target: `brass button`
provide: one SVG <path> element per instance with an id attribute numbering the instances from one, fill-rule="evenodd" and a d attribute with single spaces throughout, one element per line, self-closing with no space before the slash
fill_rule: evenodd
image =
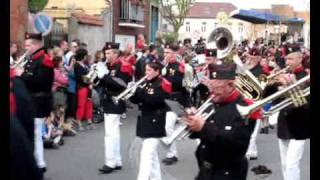
<path id="1" fill-rule="evenodd" d="M 204 145 L 202 145 L 201 148 L 204 149 L 207 147 Z"/>
<path id="2" fill-rule="evenodd" d="M 214 120 L 211 120 L 210 123 L 214 123 Z"/>
<path id="3" fill-rule="evenodd" d="M 155 121 L 157 120 L 153 119 L 153 123 L 157 122 Z"/>

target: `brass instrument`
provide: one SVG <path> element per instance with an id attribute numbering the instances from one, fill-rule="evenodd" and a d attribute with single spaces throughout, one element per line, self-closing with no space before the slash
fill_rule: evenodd
<path id="1" fill-rule="evenodd" d="M 28 61 L 28 59 L 26 58 L 29 53 L 29 50 L 27 50 L 17 61 L 16 60 L 12 66 L 12 68 L 21 67 L 19 68 L 24 68 L 25 64 L 26 65 Z"/>
<path id="2" fill-rule="evenodd" d="M 187 137 L 191 134 L 191 131 L 186 124 L 182 124 L 179 128 L 176 129 L 168 139 L 164 140 L 164 142 L 166 145 L 170 145 L 175 141 L 179 139 L 183 139 Z M 196 111 L 195 117 L 200 115 L 204 117 L 204 120 L 207 120 L 215 111 L 215 109 L 213 107 L 209 113 L 203 112 L 207 109 L 214 104 L 210 101 L 213 99 L 213 96 L 212 96 L 206 100 Z"/>
<path id="3" fill-rule="evenodd" d="M 83 76 L 83 81 L 87 84 L 93 84 L 95 79 L 98 77 L 97 69 L 96 66 L 93 66 L 87 75 Z M 94 84 L 95 85 L 98 83 Z"/>
<path id="4" fill-rule="evenodd" d="M 238 75 L 235 80 L 235 85 L 238 91 L 246 98 L 254 100 L 254 101 L 260 99 L 262 95 L 263 91 L 263 87 L 254 75 L 246 68 L 244 66 L 238 55 L 234 55 L 233 58 L 234 63 L 236 64 L 239 71 L 240 71 Z"/>
<path id="5" fill-rule="evenodd" d="M 310 80 L 310 75 L 307 75 L 293 84 L 289 85 L 289 86 L 284 88 L 273 94 L 263 99 L 257 101 L 253 104 L 249 106 L 243 106 L 237 105 L 237 108 L 239 112 L 242 117 L 246 117 L 254 111 L 260 108 L 266 104 L 284 95 L 288 95 L 286 94 L 306 82 Z M 291 99 L 290 101 L 294 102 L 295 99 L 292 99 L 292 97 L 289 98 Z M 300 97 L 295 97 L 298 98 L 302 98 Z"/>
<path id="6" fill-rule="evenodd" d="M 294 101 L 290 98 L 286 98 L 286 99 L 275 105 L 271 107 L 268 111 L 264 113 L 264 116 L 269 116 L 277 112 L 278 112 L 283 109 L 292 105 L 293 103 L 294 105 Z M 310 94 L 310 87 L 308 87 L 303 90 L 303 97 L 309 96 Z"/>
<path id="7" fill-rule="evenodd" d="M 214 30 L 210 35 L 209 35 L 207 44 L 214 42 L 217 48 L 217 57 L 218 59 L 222 59 L 229 55 L 232 50 L 234 42 L 233 43 L 233 38 L 232 34 L 229 29 L 228 29 L 224 27 L 219 27 L 215 29 Z"/>
<path id="8" fill-rule="evenodd" d="M 284 68 L 275 73 L 268 76 L 264 75 L 266 74 L 261 74 L 258 79 L 259 79 L 259 82 L 260 80 L 262 86 L 264 87 L 268 84 L 272 84 L 277 76 L 281 74 L 286 73 L 289 69 L 288 65 L 287 67 Z"/>
<path id="9" fill-rule="evenodd" d="M 116 97 L 112 97 L 112 99 L 115 104 L 118 104 L 119 102 L 119 100 L 126 100 L 130 98 L 134 93 L 135 89 L 138 87 L 147 80 L 148 76 L 146 75 L 138 81 L 134 83 L 135 84 L 130 87 L 129 87 L 122 92 L 117 96 Z M 143 85 L 142 87 L 144 87 Z"/>

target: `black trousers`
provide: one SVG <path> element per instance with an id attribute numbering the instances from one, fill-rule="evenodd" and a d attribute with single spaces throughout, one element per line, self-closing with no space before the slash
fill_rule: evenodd
<path id="1" fill-rule="evenodd" d="M 242 158 L 244 159 L 241 159 L 238 166 L 236 166 L 228 168 L 218 169 L 211 168 L 205 167 L 203 164 L 200 168 L 200 171 L 197 178 L 195 179 L 200 180 L 246 180 L 247 178 L 248 165 L 248 161 L 246 158 Z"/>
<path id="2" fill-rule="evenodd" d="M 66 114 L 66 118 L 71 117 L 75 119 L 76 112 L 77 106 L 77 97 L 76 93 L 73 93 L 67 92 L 67 105 Z"/>

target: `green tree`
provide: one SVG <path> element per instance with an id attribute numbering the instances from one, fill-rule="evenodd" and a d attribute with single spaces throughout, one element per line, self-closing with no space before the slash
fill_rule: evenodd
<path id="1" fill-rule="evenodd" d="M 28 3 L 28 7 L 30 12 L 32 13 L 36 13 L 42 10 L 43 10 L 43 9 L 46 5 L 48 2 L 48 0 L 29 0 Z"/>
<path id="2" fill-rule="evenodd" d="M 158 0 L 158 2 L 160 6 L 160 12 L 163 18 L 167 20 L 169 24 L 173 26 L 175 37 L 174 35 L 176 41 L 178 37 L 178 32 L 181 26 L 183 25 L 184 21 L 184 20 L 190 9 L 195 0 Z"/>

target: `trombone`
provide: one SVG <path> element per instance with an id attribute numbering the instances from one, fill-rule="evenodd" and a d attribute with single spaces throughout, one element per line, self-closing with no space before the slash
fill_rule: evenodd
<path id="1" fill-rule="evenodd" d="M 170 145 L 175 141 L 179 139 L 183 139 L 190 135 L 192 133 L 191 131 L 186 124 L 184 124 L 182 125 L 174 131 L 170 137 L 167 138 L 169 139 L 164 140 L 164 142 L 166 145 Z M 207 120 L 215 111 L 215 109 L 213 107 L 209 113 L 203 112 L 206 110 L 213 104 L 211 101 L 212 100 L 214 96 L 210 96 L 196 111 L 195 116 L 199 116 L 200 115 L 204 117 L 204 120 Z"/>
<path id="2" fill-rule="evenodd" d="M 131 87 L 129 87 L 122 92 L 117 96 L 116 97 L 112 97 L 112 99 L 115 104 L 118 104 L 120 100 L 126 100 L 130 98 L 134 93 L 135 89 L 138 87 L 147 80 L 148 76 L 146 75 L 138 81 L 134 83 Z M 143 85 L 142 87 L 144 87 Z"/>
<path id="3" fill-rule="evenodd" d="M 253 104 L 249 106 L 245 106 L 237 105 L 237 109 L 238 111 L 242 117 L 246 117 L 254 111 L 260 108 L 265 105 L 265 104 L 275 100 L 276 99 L 286 94 L 296 88 L 300 86 L 304 83 L 310 80 L 310 75 L 307 75 L 293 84 L 292 84 L 285 88 L 263 99 L 257 101 Z M 295 99 L 292 98 L 292 97 L 288 99 L 290 100 L 286 100 L 284 104 L 291 102 L 294 103 Z M 303 90 L 305 91 L 304 92 L 308 90 L 307 88 Z M 300 98 L 302 97 L 297 97 Z M 305 94 L 307 94 L 306 92 Z"/>

